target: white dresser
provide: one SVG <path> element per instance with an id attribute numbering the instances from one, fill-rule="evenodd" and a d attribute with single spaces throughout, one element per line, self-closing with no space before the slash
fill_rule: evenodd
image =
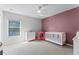
<path id="1" fill-rule="evenodd" d="M 79 33 L 78 31 L 76 35 L 73 39 L 73 54 L 75 55 L 79 55 Z"/>
<path id="2" fill-rule="evenodd" d="M 25 40 L 28 41 L 35 40 L 35 34 L 36 36 L 35 32 L 25 32 Z"/>

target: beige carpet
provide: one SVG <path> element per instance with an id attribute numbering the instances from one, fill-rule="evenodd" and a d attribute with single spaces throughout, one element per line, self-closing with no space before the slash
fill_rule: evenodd
<path id="1" fill-rule="evenodd" d="M 33 41 L 31 42 L 27 42 L 29 43 L 25 42 L 20 44 L 17 44 L 9 46 L 5 46 L 3 50 L 3 54 L 6 55 L 72 55 L 73 53 L 73 48 L 65 45 L 65 46 L 56 45 L 56 44 L 44 41 Z"/>

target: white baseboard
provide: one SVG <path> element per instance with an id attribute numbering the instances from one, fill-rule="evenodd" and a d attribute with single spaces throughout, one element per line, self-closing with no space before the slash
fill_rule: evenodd
<path id="1" fill-rule="evenodd" d="M 66 45 L 73 47 L 73 44 L 70 44 L 66 43 Z"/>

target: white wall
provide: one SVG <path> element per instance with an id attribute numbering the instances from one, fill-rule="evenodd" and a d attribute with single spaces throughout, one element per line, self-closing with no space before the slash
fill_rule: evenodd
<path id="1" fill-rule="evenodd" d="M 1 17 L 1 9 L 0 12 L 0 43 L 2 40 L 1 41 L 2 37 L 1 33 L 2 34 L 1 30 L 2 32 L 1 27 L 1 20 L 2 22 Z"/>
<path id="2" fill-rule="evenodd" d="M 3 17 L 3 13 L 1 9 L 0 10 L 0 42 L 3 42 L 2 38 L 3 40 L 3 28 L 2 23 L 3 25 L 2 21 L 3 23 L 2 17 L 3 19 L 2 15 Z"/>
<path id="3" fill-rule="evenodd" d="M 25 16 L 17 14 L 11 13 L 12 12 L 3 11 L 3 37 L 4 45 L 7 45 L 5 44 L 9 45 L 17 43 L 24 42 L 25 38 L 24 40 L 24 35 L 25 33 L 23 32 L 32 31 L 36 31 L 34 32 L 41 31 L 41 20 L 30 17 Z M 13 37 L 8 36 L 8 21 L 11 20 L 20 20 L 21 22 L 21 35 L 19 36 L 11 36 Z"/>

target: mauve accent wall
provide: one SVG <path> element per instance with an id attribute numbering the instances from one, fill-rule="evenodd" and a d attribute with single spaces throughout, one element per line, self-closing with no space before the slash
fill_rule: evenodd
<path id="1" fill-rule="evenodd" d="M 42 20 L 42 24 L 43 26 L 42 27 L 44 32 L 66 32 L 67 36 L 67 38 L 66 42 L 72 44 L 73 44 L 72 38 L 74 37 L 76 33 L 79 29 L 79 7 L 75 8 L 64 12 L 62 13 L 60 13 L 54 16 L 48 17 Z"/>

